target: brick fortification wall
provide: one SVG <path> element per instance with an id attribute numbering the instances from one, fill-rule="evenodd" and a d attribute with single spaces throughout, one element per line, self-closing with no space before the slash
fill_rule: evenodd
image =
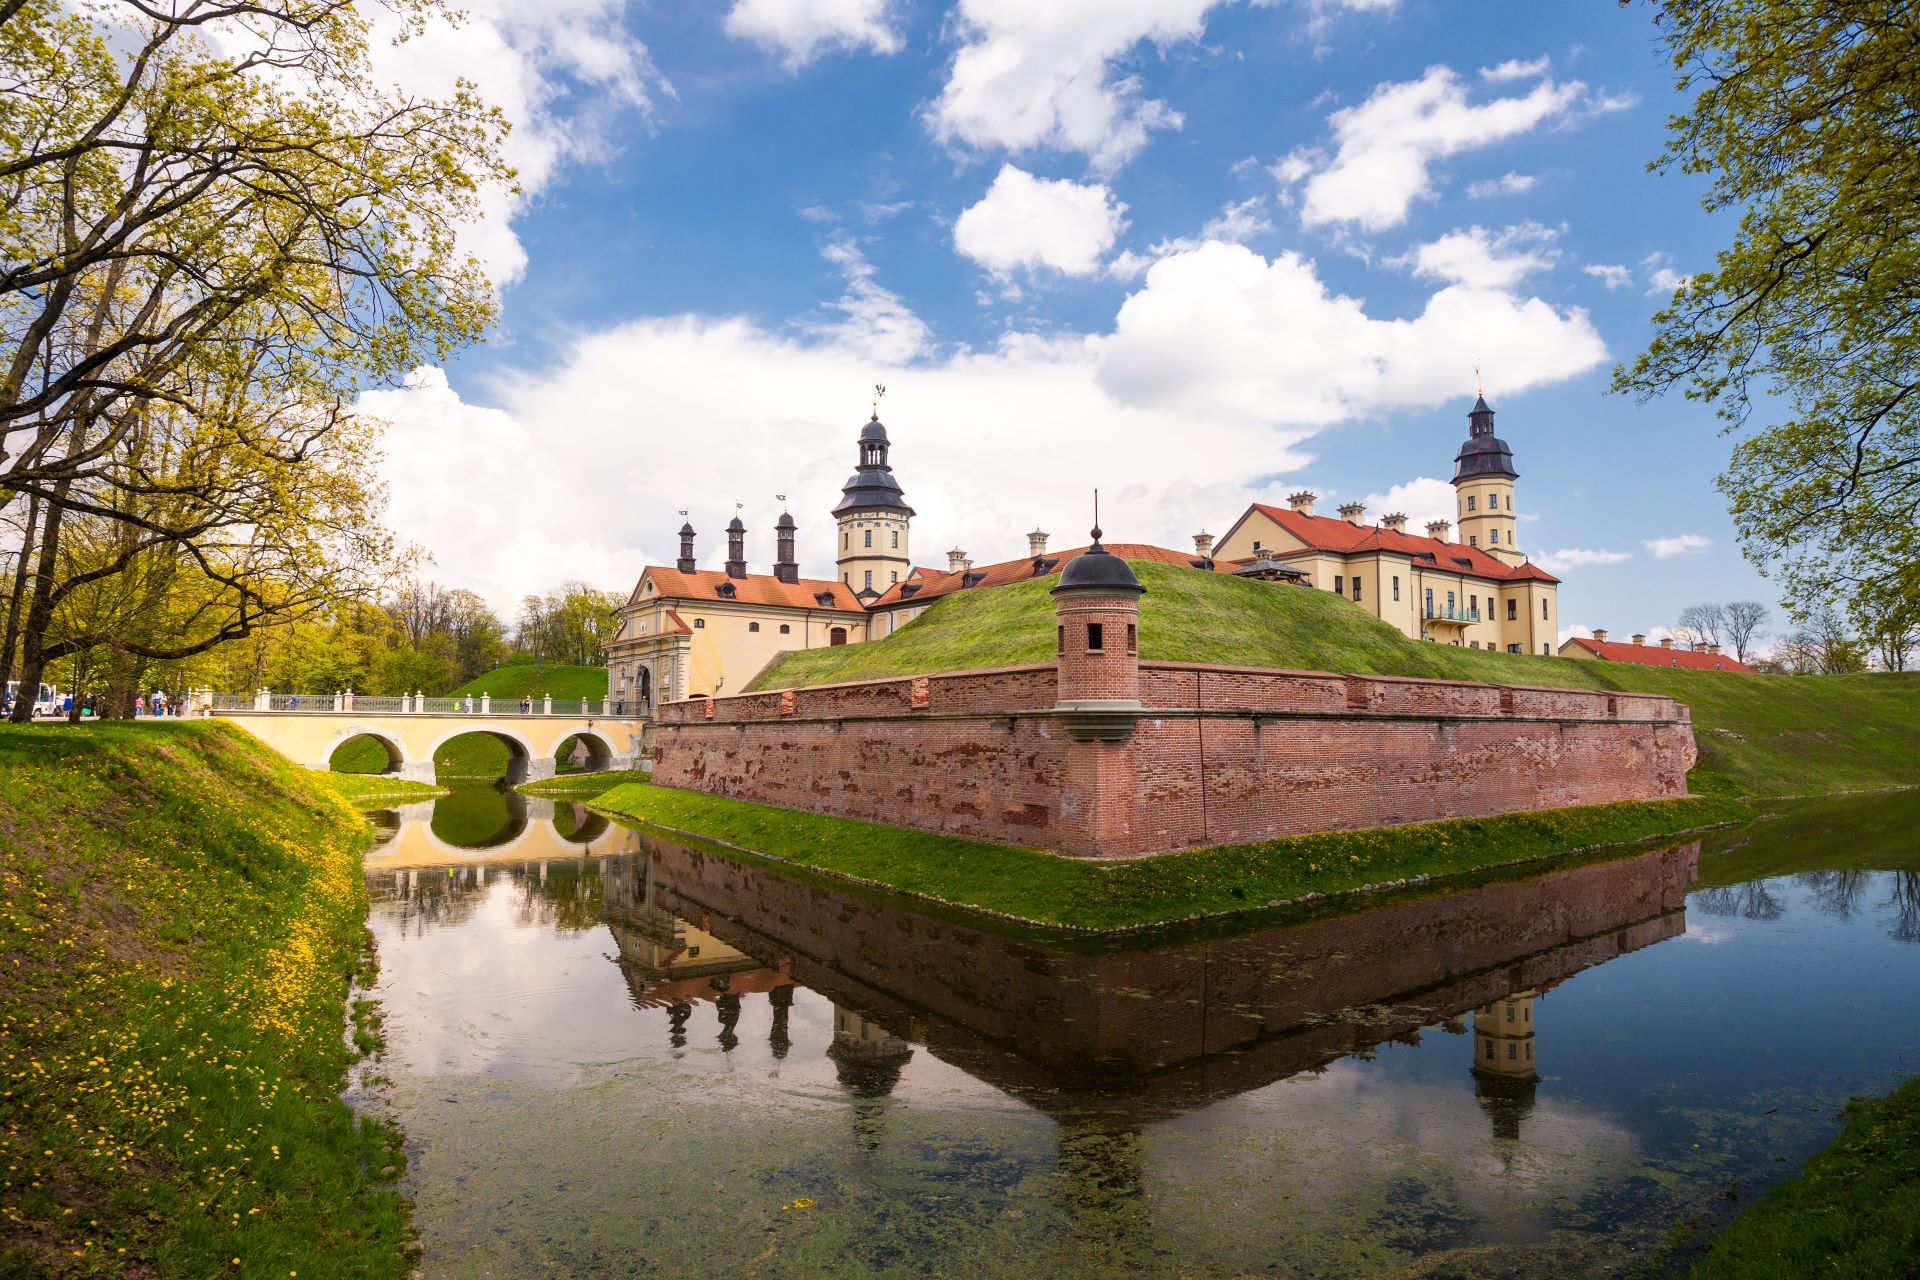
<path id="1" fill-rule="evenodd" d="M 1659 696 L 1167 663 L 1137 663 L 1140 708 L 1095 738 L 1063 708 L 1062 670 L 1072 673 L 1071 640 L 1063 635 L 1063 664 L 903 678 L 671 703 L 660 708 L 654 783 L 890 824 L 1090 856 L 1126 856 L 1312 832 L 1681 795 L 1696 754 L 1687 709 Z"/>

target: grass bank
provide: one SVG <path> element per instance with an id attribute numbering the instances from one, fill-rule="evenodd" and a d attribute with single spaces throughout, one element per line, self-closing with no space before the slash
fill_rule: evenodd
<path id="1" fill-rule="evenodd" d="M 563 799 L 591 799 L 617 786 L 632 783 L 646 783 L 651 775 L 641 770 L 610 770 L 601 772 L 572 774 L 518 785 L 515 789 L 527 795 Z"/>
<path id="2" fill-rule="evenodd" d="M 1832 1144 L 1809 1160 L 1798 1177 L 1774 1187 L 1716 1238 L 1689 1273 L 1692 1280 L 1786 1280 L 1805 1276 L 1904 1277 L 1915 1275 L 1920 1261 L 1920 1078 L 1884 1098 L 1850 1104 L 1845 1129 Z"/>
<path id="3" fill-rule="evenodd" d="M 363 952 L 365 823 L 338 795 L 225 721 L 162 725 L 0 728 L 0 967 L 0 1157 L 0 1276 L 403 1277 L 410 1271 L 408 1208 L 391 1183 L 404 1162 L 392 1132 L 362 1120 L 338 1097 L 352 1054 L 342 1043 L 349 986 Z"/>
<path id="4" fill-rule="evenodd" d="M 531 663 L 518 663 L 497 667 L 448 692 L 446 696 L 461 696 L 470 694 L 476 698 L 485 693 L 495 699 L 541 698 L 549 694 L 558 702 L 583 698 L 601 699 L 608 696 L 607 671 L 606 667 Z"/>
<path id="5" fill-rule="evenodd" d="M 432 784 L 392 777 L 351 773 L 312 771 L 314 780 L 352 802 L 374 799 L 398 798 L 408 800 L 419 800 L 447 794 L 447 788 Z"/>
<path id="6" fill-rule="evenodd" d="M 1702 754 L 1695 791 L 1717 785 L 1752 796 L 1814 794 L 1911 786 L 1920 780 L 1920 674 L 1816 677 L 1781 677 L 1663 669 L 1542 656 L 1514 655 L 1407 640 L 1398 630 L 1332 593 L 1250 581 L 1139 561 L 1133 566 L 1148 591 L 1141 601 L 1140 650 L 1146 660 L 1199 662 L 1659 693 L 1690 705 Z M 790 653 L 762 674 L 752 688 L 771 688 L 1052 661 L 1055 638 L 1051 578 L 942 598 L 920 617 L 882 641 Z"/>
<path id="7" fill-rule="evenodd" d="M 1696 797 L 1648 803 L 1623 803 L 1351 832 L 1326 833 L 1206 849 L 1117 863 L 1074 860 L 1044 851 L 1021 849 L 653 786 L 628 784 L 601 795 L 591 806 L 612 816 L 702 836 L 805 868 L 1033 924 L 1082 929 L 1132 928 L 1338 893 L 1414 878 L 1462 874 L 1485 867 L 1559 855 L 1598 845 L 1622 844 L 1743 818 L 1751 811 L 1730 797 Z"/>

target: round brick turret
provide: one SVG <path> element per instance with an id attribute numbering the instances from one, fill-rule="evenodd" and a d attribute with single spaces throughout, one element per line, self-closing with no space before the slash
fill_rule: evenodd
<path id="1" fill-rule="evenodd" d="M 1146 592 L 1128 565 L 1100 545 L 1101 530 L 1095 527 L 1090 549 L 1068 562 L 1051 591 L 1056 603 L 1057 639 L 1057 711 L 1075 738 L 1112 740 L 1128 737 L 1141 708 L 1138 650 L 1138 598 Z"/>

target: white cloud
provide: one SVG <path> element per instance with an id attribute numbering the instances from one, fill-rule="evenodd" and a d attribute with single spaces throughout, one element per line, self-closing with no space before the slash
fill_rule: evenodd
<path id="1" fill-rule="evenodd" d="M 1552 381 L 1604 361 L 1605 351 L 1583 315 L 1497 291 L 1441 288 L 1413 319 L 1368 316 L 1360 301 L 1327 293 L 1309 263 L 1215 242 L 1160 260 L 1105 335 L 1012 335 L 990 350 L 932 352 L 926 327 L 879 279 L 857 243 L 841 236 L 823 250 L 848 280 L 832 319 L 775 329 L 733 316 L 663 315 L 569 338 L 552 363 L 490 375 L 476 404 L 429 369 L 406 389 L 368 393 L 363 407 L 390 420 L 388 471 L 397 476 L 388 519 L 399 535 L 436 550 L 435 577 L 480 591 L 502 608 L 566 575 L 624 590 L 643 564 L 671 560 L 677 508 L 691 508 L 705 559 L 721 559 L 720 527 L 744 501 L 755 565 L 770 563 L 774 493 L 789 494 L 808 574 L 832 574 L 827 515 L 847 471 L 869 384 L 883 382 L 899 477 L 918 513 L 914 534 L 922 560 L 958 542 L 983 561 L 1018 558 L 1036 522 L 1075 546 L 1087 519 L 1081 491 L 1099 484 L 1113 536 L 1183 548 L 1194 528 L 1219 528 L 1253 499 L 1279 501 L 1291 482 L 1276 478 L 1305 464 L 1304 444 L 1326 426 L 1364 414 L 1458 398 L 1475 349 L 1508 351 L 1523 374 L 1502 385 Z M 697 437 L 700 449 L 674 448 L 676 433 Z M 1441 443 L 1433 465 L 1446 463 L 1452 442 Z"/>
<path id="2" fill-rule="evenodd" d="M 1239 243 L 1273 231 L 1273 225 L 1265 213 L 1265 198 L 1256 196 L 1239 202 L 1230 202 L 1222 208 L 1221 212 L 1203 226 L 1201 236 L 1202 240 L 1216 240 Z"/>
<path id="3" fill-rule="evenodd" d="M 1544 79 L 1524 94 L 1470 103 L 1467 84 L 1450 67 L 1434 66 L 1416 81 L 1380 84 L 1363 103 L 1331 113 L 1329 122 L 1334 148 L 1331 160 L 1311 160 L 1314 171 L 1306 184 L 1302 209 L 1303 224 L 1354 223 L 1367 230 L 1380 230 L 1404 222 L 1414 200 L 1434 196 L 1431 169 L 1437 159 L 1513 137 L 1570 113 L 1587 92 L 1582 82 Z M 1294 169 L 1305 155 L 1296 152 Z"/>
<path id="4" fill-rule="evenodd" d="M 892 54 L 902 47 L 901 38 L 890 23 L 891 0 L 736 0 L 724 23 L 727 34 L 782 52 L 787 67 L 797 68 L 830 51 L 869 48 L 879 54 Z"/>
<path id="5" fill-rule="evenodd" d="M 1291 252 L 1270 260 L 1241 246 L 1210 243 L 1160 259 L 1149 269 L 1145 286 L 1122 304 L 1113 335 L 1101 341 L 1101 382 L 1114 395 L 1132 403 L 1185 406 L 1187 411 L 1243 420 L 1316 426 L 1397 405 L 1442 403 L 1459 392 L 1479 353 L 1499 353 L 1500 367 L 1490 371 L 1508 392 L 1572 376 L 1604 361 L 1605 346 L 1583 310 L 1560 311 L 1537 298 L 1523 299 L 1505 290 L 1452 285 L 1434 294 L 1417 317 L 1382 319 L 1368 315 L 1361 300 L 1329 293 L 1312 263 Z"/>
<path id="6" fill-rule="evenodd" d="M 1584 273 L 1600 280 L 1609 291 L 1627 286 L 1631 280 L 1631 272 L 1626 266 L 1615 264 L 1587 264 L 1581 268 Z"/>
<path id="7" fill-rule="evenodd" d="M 1526 61 L 1515 59 L 1506 60 L 1495 66 L 1481 69 L 1479 74 L 1484 79 L 1495 82 L 1502 82 L 1533 78 L 1545 75 L 1550 66 L 1550 59 L 1544 56 L 1537 59 Z"/>
<path id="8" fill-rule="evenodd" d="M 1418 248 L 1390 265 L 1410 265 L 1417 276 L 1482 288 L 1509 288 L 1527 276 L 1550 266 L 1554 256 L 1551 245 L 1557 233 L 1536 223 L 1526 223 L 1494 233 L 1478 226 L 1452 232 Z"/>
<path id="9" fill-rule="evenodd" d="M 953 19 L 962 43 L 941 93 L 928 110 L 928 124 L 939 141 L 979 148 L 995 147 L 1017 152 L 1043 148 L 1084 153 L 1101 172 L 1117 168 L 1141 148 L 1153 130 L 1180 127 L 1183 117 L 1165 102 L 1147 97 L 1138 78 L 1115 72 L 1114 64 L 1145 41 L 1165 46 L 1199 38 L 1213 0 L 960 0 Z"/>
<path id="10" fill-rule="evenodd" d="M 1531 556 L 1532 561 L 1549 572 L 1559 575 L 1570 569 L 1593 566 L 1608 566 L 1632 560 L 1632 553 L 1600 549 L 1564 548 L 1559 550 L 1535 552 Z"/>
<path id="11" fill-rule="evenodd" d="M 1661 267 L 1653 270 L 1649 275 L 1649 287 L 1647 291 L 1649 296 L 1670 296 L 1688 283 L 1691 277 L 1679 273 L 1668 267 Z"/>
<path id="12" fill-rule="evenodd" d="M 1658 559 L 1665 559 L 1683 555 L 1700 553 L 1711 545 L 1711 540 L 1705 536 L 1693 534 L 1683 534 L 1675 536 L 1645 540 L 1643 545 Z"/>
<path id="13" fill-rule="evenodd" d="M 1105 185 L 1039 178 L 1010 164 L 1003 167 L 982 199 L 962 212 L 953 225 L 955 250 L 1002 277 L 1017 269 L 1049 268 L 1068 275 L 1085 276 L 1099 271 L 1102 260 L 1126 226 L 1125 207 Z"/>
<path id="14" fill-rule="evenodd" d="M 510 285 L 525 271 L 526 254 L 510 224 L 519 211 L 548 187 L 566 162 L 602 155 L 612 149 L 622 117 L 635 114 L 650 122 L 658 99 L 673 97 L 673 88 L 657 71 L 644 44 L 626 32 L 627 0 L 543 0 L 538 5 L 509 0 L 466 0 L 462 22 L 432 21 L 418 34 L 396 45 L 400 19 L 379 5 L 370 8 L 375 37 L 369 46 L 375 78 L 427 96 L 448 97 L 465 78 L 514 124 L 503 151 L 517 172 L 518 194 L 499 186 L 481 192 L 483 219 L 462 229 L 461 244 L 479 257 L 496 285 Z"/>
<path id="15" fill-rule="evenodd" d="M 1478 181 L 1469 184 L 1466 190 L 1470 198 L 1481 199 L 1526 193 L 1537 185 L 1537 177 L 1510 171 L 1498 178 Z"/>
<path id="16" fill-rule="evenodd" d="M 894 293 L 877 284 L 875 268 L 869 263 L 855 241 L 843 235 L 830 240 L 821 252 L 826 259 L 841 269 L 847 284 L 846 292 L 831 307 L 844 317 L 834 322 L 810 326 L 812 330 L 856 353 L 883 364 L 903 364 L 923 354 L 930 348 L 930 333 L 924 322 Z"/>
<path id="17" fill-rule="evenodd" d="M 1364 500 L 1368 509 L 1368 518 L 1375 523 L 1387 514 L 1402 513 L 1409 516 L 1407 530 L 1413 533 L 1423 533 L 1427 524 L 1437 520 L 1456 521 L 1458 512 L 1457 494 L 1450 482 L 1432 477 L 1418 477 L 1412 480 L 1391 486 L 1383 493 L 1368 493 Z"/>

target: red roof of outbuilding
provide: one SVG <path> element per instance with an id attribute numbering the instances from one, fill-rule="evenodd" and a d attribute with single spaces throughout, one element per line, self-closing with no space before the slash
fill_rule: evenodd
<path id="1" fill-rule="evenodd" d="M 1036 559 L 1031 557 L 976 568 L 960 573 L 922 569 L 924 576 L 913 581 L 892 584 L 871 607 L 877 609 L 916 606 L 966 588 L 963 580 L 971 577 L 973 588 L 998 586 L 1055 574 L 1069 561 L 1087 551 L 1087 546 L 1052 553 L 1039 558 L 1047 563 L 1036 573 Z M 1192 567 L 1195 555 L 1146 544 L 1109 543 L 1104 545 L 1108 551 L 1125 560 L 1154 562 Z M 915 586 L 918 590 L 902 591 Z"/>
<path id="2" fill-rule="evenodd" d="M 1716 670 L 1738 672 L 1753 672 L 1753 668 L 1725 654 L 1711 654 L 1704 651 L 1607 641 L 1603 642 L 1586 637 L 1574 637 L 1565 643 L 1586 649 L 1598 659 L 1659 667 L 1674 667 L 1697 670 Z"/>
<path id="3" fill-rule="evenodd" d="M 750 574 L 740 578 L 732 578 L 722 571 L 697 570 L 688 574 L 665 566 L 647 566 L 642 580 L 650 578 L 661 598 L 723 603 L 729 599 L 717 590 L 724 584 L 731 584 L 734 590 L 731 601 L 762 605 L 778 605 L 804 609 L 832 608 L 847 612 L 860 612 L 864 607 L 847 584 L 826 580 L 803 579 L 790 583 L 767 574 Z M 817 596 L 833 595 L 832 603 L 825 603 Z"/>
<path id="4" fill-rule="evenodd" d="M 1497 581 L 1532 580 L 1555 583 L 1561 580 L 1530 562 L 1515 566 L 1506 564 L 1477 547 L 1399 532 L 1376 526 L 1355 525 L 1343 519 L 1308 515 L 1294 510 L 1256 503 L 1252 506 L 1312 549 L 1347 554 L 1383 551 L 1402 554 L 1422 560 L 1430 555 L 1436 568 Z M 1283 550 L 1269 549 L 1278 555 L 1289 554 Z"/>

